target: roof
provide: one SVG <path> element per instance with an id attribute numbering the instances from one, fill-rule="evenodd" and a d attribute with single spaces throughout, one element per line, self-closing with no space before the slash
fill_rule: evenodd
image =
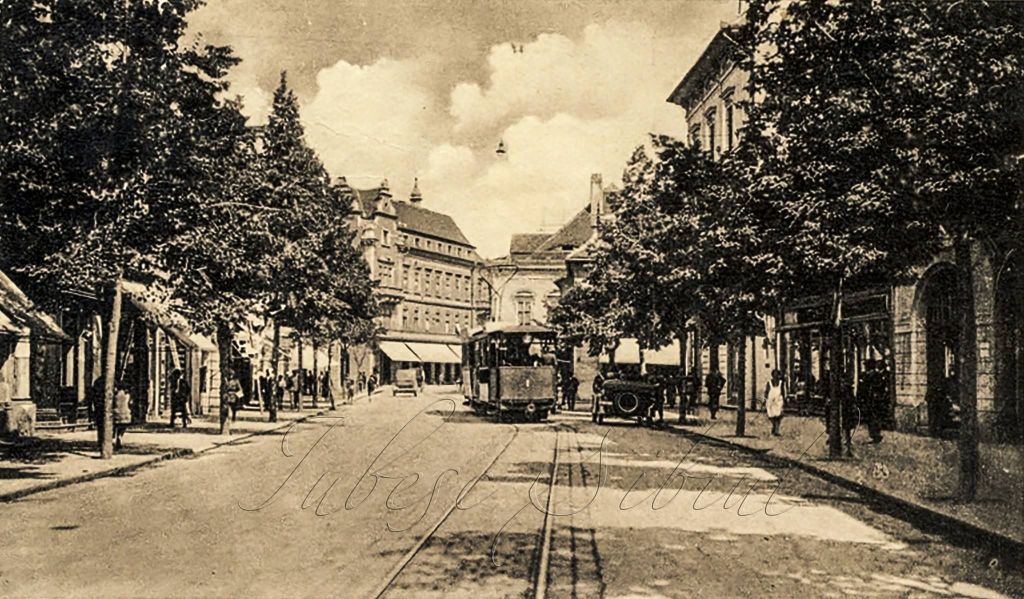
<path id="1" fill-rule="evenodd" d="M 381 188 L 365 189 L 350 188 L 353 194 L 354 206 L 357 206 L 362 213 L 366 215 L 372 214 L 376 210 L 377 202 L 381 194 Z"/>
<path id="2" fill-rule="evenodd" d="M 588 206 L 575 215 L 571 220 L 555 233 L 548 238 L 536 251 L 540 252 L 555 251 L 564 251 L 565 246 L 577 247 L 587 241 L 592 233 L 590 210 Z"/>
<path id="3" fill-rule="evenodd" d="M 400 227 L 405 229 L 461 244 L 471 248 L 475 247 L 468 240 L 450 216 L 404 202 L 399 201 L 394 203 L 397 213 Z"/>
<path id="4" fill-rule="evenodd" d="M 5 314 L 3 331 L 10 333 L 26 328 L 34 335 L 59 341 L 70 341 L 71 339 L 61 328 L 53 318 L 38 309 L 15 283 L 2 272 L 0 272 L 0 310 Z"/>
<path id="5" fill-rule="evenodd" d="M 510 254 L 525 253 L 530 253 L 536 250 L 542 244 L 551 237 L 551 234 L 545 233 L 530 233 L 528 234 L 513 234 L 510 243 Z"/>
<path id="6" fill-rule="evenodd" d="M 733 36 L 739 29 L 739 25 L 723 25 L 715 35 L 695 63 L 686 73 L 683 78 L 670 95 L 667 101 L 686 108 L 694 94 L 700 91 L 702 81 L 713 71 L 724 50 L 734 45 Z"/>
<path id="7" fill-rule="evenodd" d="M 511 334 L 541 334 L 554 332 L 551 328 L 536 324 L 520 324 L 509 322 L 487 322 L 483 326 L 470 331 L 470 337 L 479 337 L 489 335 L 494 333 Z"/>

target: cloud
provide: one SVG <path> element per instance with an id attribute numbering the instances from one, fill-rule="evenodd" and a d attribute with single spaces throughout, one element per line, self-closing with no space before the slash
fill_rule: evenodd
<path id="1" fill-rule="evenodd" d="M 649 131 L 684 136 L 685 124 L 682 110 L 664 101 L 702 47 L 690 37 L 664 37 L 647 25 L 610 21 L 585 27 L 579 35 L 541 34 L 515 54 L 508 43 L 495 44 L 486 51 L 486 67 L 479 81 L 453 80 L 437 56 L 429 54 L 403 59 L 382 58 L 362 66 L 341 60 L 318 71 L 315 92 L 302 99 L 301 109 L 309 140 L 333 176 L 345 175 L 356 185 L 372 185 L 387 176 L 397 198 L 406 198 L 414 176 L 419 176 L 425 207 L 449 213 L 485 257 L 507 253 L 510 234 L 563 224 L 588 203 L 590 173 L 603 173 L 606 182 L 617 180 L 633 148 L 644 142 Z M 251 82 L 253 111 L 260 111 L 265 92 Z M 504 140 L 509 152 L 502 158 L 494 154 L 498 140 Z"/>
<path id="2" fill-rule="evenodd" d="M 524 115 L 548 117 L 564 112 L 588 119 L 604 119 L 628 112 L 649 111 L 664 100 L 681 73 L 674 61 L 663 62 L 667 52 L 670 57 L 673 47 L 646 25 L 612 21 L 586 26 L 578 42 L 558 34 L 543 34 L 516 53 L 510 44 L 493 46 L 488 57 L 490 75 L 487 84 L 461 83 L 452 91 L 451 114 L 457 119 L 456 131 L 466 132 L 510 122 Z"/>
<path id="3" fill-rule="evenodd" d="M 438 115 L 437 103 L 420 82 L 424 80 L 424 68 L 418 62 L 381 59 L 372 64 L 361 66 L 342 61 L 320 71 L 317 77 L 317 94 L 301 108 L 308 139 L 332 174 L 356 177 L 382 177 L 410 179 L 418 164 L 425 160 L 434 144 L 432 131 L 445 119 L 443 113 Z"/>

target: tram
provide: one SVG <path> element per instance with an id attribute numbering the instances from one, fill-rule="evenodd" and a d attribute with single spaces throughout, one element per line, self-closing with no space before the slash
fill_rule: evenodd
<path id="1" fill-rule="evenodd" d="M 495 416 L 498 421 L 519 417 L 540 421 L 546 419 L 556 401 L 556 333 L 549 328 L 532 324 L 490 323 L 463 343 L 463 367 L 464 395 L 477 413 Z"/>

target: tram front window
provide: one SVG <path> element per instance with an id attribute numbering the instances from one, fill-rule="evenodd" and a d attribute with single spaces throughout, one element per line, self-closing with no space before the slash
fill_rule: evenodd
<path id="1" fill-rule="evenodd" d="M 498 345 L 501 366 L 530 366 L 553 365 L 556 360 L 549 340 L 541 339 L 535 337 L 509 336 L 500 341 Z"/>

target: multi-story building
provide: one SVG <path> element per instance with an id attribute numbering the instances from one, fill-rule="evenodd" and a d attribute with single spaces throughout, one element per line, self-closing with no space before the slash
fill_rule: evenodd
<path id="1" fill-rule="evenodd" d="M 889 374 L 890 417 L 897 428 L 940 435 L 955 424 L 955 365 L 960 348 L 958 323 L 964 310 L 956 301 L 956 268 L 950 251 L 936 255 L 930 263 L 917 271 L 916 282 L 847 292 L 839 309 L 848 371 L 855 388 L 867 362 L 882 362 Z M 977 363 L 978 418 L 983 438 L 1024 440 L 1024 340 L 1024 311 L 1021 300 L 1024 283 L 1011 261 L 1004 260 L 980 243 L 973 248 Z M 748 74 L 737 65 L 732 50 L 735 27 L 724 25 L 667 100 L 685 108 L 689 139 L 718 158 L 739 144 L 745 117 L 739 104 L 748 98 Z M 769 368 L 780 368 L 795 399 L 822 407 L 825 393 L 820 384 L 827 366 L 822 358 L 824 325 L 835 311 L 830 298 L 812 297 L 781 308 L 775 326 L 767 326 L 769 339 L 758 338 L 748 345 L 748 363 L 756 366 L 745 375 L 751 391 L 758 390 L 757 380 L 763 387 Z M 717 351 L 705 352 L 695 365 L 705 368 Z"/>
<path id="2" fill-rule="evenodd" d="M 746 120 L 742 107 L 749 98 L 748 75 L 735 61 L 735 37 L 738 26 L 726 25 L 721 27 L 697 60 L 670 95 L 668 101 L 682 107 L 685 111 L 689 144 L 696 145 L 717 159 L 732 151 L 740 141 L 740 132 Z M 751 398 L 751 404 L 759 396 L 758 389 L 767 381 L 775 361 L 765 336 L 758 335 L 744 343 L 745 361 L 749 366 L 742 375 L 745 379 L 745 397 Z M 697 325 L 691 333 L 687 345 L 691 370 L 701 376 L 712 368 L 719 368 L 725 373 L 737 358 L 733 348 L 708 343 Z M 737 385 L 730 389 L 727 384 L 725 391 L 726 402 L 735 403 Z M 726 376 L 728 381 L 737 380 L 732 376 Z"/>
<path id="3" fill-rule="evenodd" d="M 489 289 L 483 280 L 483 260 L 450 216 L 423 207 L 423 198 L 416 182 L 408 201 L 394 200 L 386 180 L 376 189 L 354 189 L 342 177 L 337 184 L 350 188 L 353 195 L 352 222 L 374 281 L 378 281 L 385 312 L 379 319 L 384 330 L 374 347 L 350 352 L 348 377 L 375 372 L 382 383 L 390 382 L 397 368 L 421 367 L 429 383 L 453 383 L 460 377 L 461 335 L 479 324 L 488 311 L 490 300 Z"/>

